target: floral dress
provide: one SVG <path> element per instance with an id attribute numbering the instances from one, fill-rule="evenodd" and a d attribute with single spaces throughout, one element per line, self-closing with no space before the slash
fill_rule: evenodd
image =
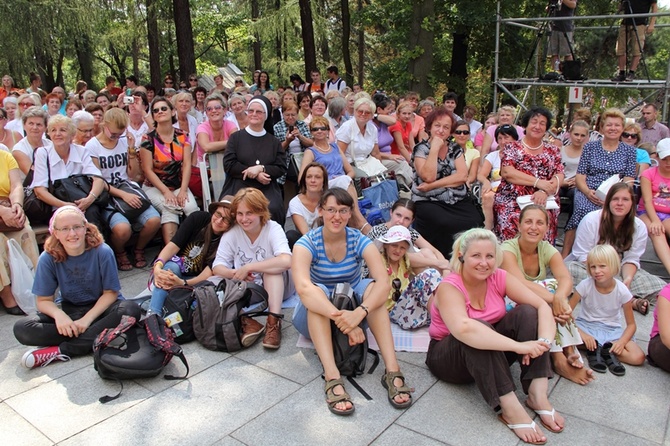
<path id="1" fill-rule="evenodd" d="M 564 170 L 559 149 L 543 141 L 543 150 L 536 154 L 526 153 L 521 142 L 514 142 L 505 146 L 501 152 L 501 169 L 507 166 L 513 167 L 520 172 L 530 175 L 541 180 L 550 180 L 556 175 L 563 174 Z M 533 186 L 518 185 L 508 182 L 503 178 L 495 195 L 494 208 L 496 219 L 495 231 L 498 236 L 502 241 L 514 238 L 518 232 L 518 221 L 520 213 L 520 209 L 516 201 L 517 196 L 531 195 L 537 191 Z M 545 239 L 553 245 L 557 235 L 557 225 L 560 209 L 546 211 L 549 215 L 549 227 Z"/>

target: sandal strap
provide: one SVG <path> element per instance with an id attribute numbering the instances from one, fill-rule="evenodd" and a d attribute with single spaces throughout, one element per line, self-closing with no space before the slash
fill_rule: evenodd
<path id="1" fill-rule="evenodd" d="M 352 402 L 350 395 L 346 392 L 342 378 L 328 380 L 325 385 L 326 400 L 329 405 L 333 406 L 338 403 L 344 401 L 348 402 Z M 342 386 L 343 393 L 339 395 L 335 394 L 333 390 L 338 385 Z"/>
<path id="2" fill-rule="evenodd" d="M 415 390 L 405 385 L 405 378 L 403 373 L 399 371 L 395 372 L 388 372 L 383 376 L 387 384 L 390 397 L 393 398 L 400 394 L 410 394 Z M 399 378 L 403 381 L 403 385 L 398 387 L 394 385 L 394 379 Z M 393 390 L 395 392 L 392 394 Z"/>

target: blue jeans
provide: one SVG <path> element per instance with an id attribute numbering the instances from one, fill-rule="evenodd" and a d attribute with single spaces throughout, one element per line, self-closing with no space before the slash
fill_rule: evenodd
<path id="1" fill-rule="evenodd" d="M 164 303 L 170 291 L 157 287 L 154 282 L 154 288 L 152 292 L 150 303 L 149 311 L 150 311 L 159 315 L 163 315 L 163 309 Z M 162 270 L 168 270 L 173 272 L 174 274 L 183 279 L 184 277 L 182 273 L 178 264 L 169 260 L 164 266 Z"/>

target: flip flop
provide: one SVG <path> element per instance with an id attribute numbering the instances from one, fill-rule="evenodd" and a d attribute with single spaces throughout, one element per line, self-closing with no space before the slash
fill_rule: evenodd
<path id="1" fill-rule="evenodd" d="M 536 424 L 533 420 L 530 424 L 508 424 L 504 418 L 502 414 L 498 415 L 498 419 L 504 424 L 511 430 L 514 431 L 517 429 L 531 429 L 537 433 L 536 428 Z M 538 445 L 543 445 L 547 443 L 547 440 L 535 442 L 527 441 L 524 440 L 515 433 L 518 438 L 525 443 L 529 444 Z"/>
<path id="2" fill-rule="evenodd" d="M 538 410 L 531 408 L 526 402 L 526 405 L 529 409 L 534 411 L 540 417 L 539 419 L 542 426 L 553 433 L 561 433 L 565 428 L 561 428 L 557 430 L 554 429 L 546 423 L 544 421 L 540 416 L 551 416 L 553 423 L 557 424 L 555 420 L 555 414 L 556 412 L 554 407 L 550 410 Z"/>

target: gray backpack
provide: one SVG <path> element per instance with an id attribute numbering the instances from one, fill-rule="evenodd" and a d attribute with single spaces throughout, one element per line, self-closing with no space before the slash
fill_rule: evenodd
<path id="1" fill-rule="evenodd" d="M 268 307 L 268 295 L 264 288 L 250 282 L 233 280 L 224 278 L 217 286 L 210 284 L 201 284 L 193 289 L 193 293 L 197 303 L 193 316 L 193 330 L 196 338 L 206 349 L 228 352 L 234 352 L 242 349 L 241 339 L 242 331 L 240 318 L 245 315 L 250 317 L 265 314 Z M 249 312 L 243 310 L 256 302 L 260 304 Z"/>

